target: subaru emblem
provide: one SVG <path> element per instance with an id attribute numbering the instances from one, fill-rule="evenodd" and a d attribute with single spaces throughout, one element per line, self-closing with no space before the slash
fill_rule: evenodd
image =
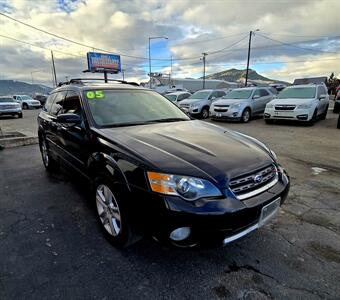
<path id="1" fill-rule="evenodd" d="M 253 179 L 254 182 L 257 183 L 261 183 L 263 178 L 262 175 L 255 175 Z"/>

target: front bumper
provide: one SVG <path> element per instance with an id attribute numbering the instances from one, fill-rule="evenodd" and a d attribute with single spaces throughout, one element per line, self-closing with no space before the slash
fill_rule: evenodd
<path id="1" fill-rule="evenodd" d="M 42 107 L 43 106 L 39 103 L 40 104 L 27 104 L 29 108 L 33 108 L 37 109 Z"/>
<path id="2" fill-rule="evenodd" d="M 193 202 L 185 201 L 178 197 L 161 196 L 153 194 L 151 199 L 145 201 L 149 204 L 148 208 L 144 207 L 143 220 L 143 225 L 139 224 L 139 228 L 146 226 L 143 231 L 146 231 L 160 241 L 182 247 L 199 246 L 219 246 L 230 242 L 240 238 L 258 228 L 262 208 L 276 199 L 280 198 L 280 206 L 284 202 L 287 197 L 290 185 L 288 176 L 284 173 L 281 173 L 278 183 L 268 190 L 255 196 L 242 201 L 235 198 L 226 191 L 224 198 L 208 199 L 200 199 Z M 189 227 L 191 232 L 189 237 L 181 241 L 172 241 L 169 237 L 171 232 L 176 229 L 183 227 Z M 142 210 L 137 213 L 140 215 Z"/>
<path id="3" fill-rule="evenodd" d="M 217 111 L 213 108 L 211 109 L 210 110 L 210 115 L 212 119 L 219 120 L 238 121 L 241 119 L 241 112 L 240 114 L 239 110 L 229 109 L 226 111 Z"/>
<path id="4" fill-rule="evenodd" d="M 266 108 L 264 114 L 264 118 L 267 119 L 274 119 L 272 120 L 279 119 L 291 120 L 304 121 L 310 121 L 313 115 L 313 111 L 310 109 L 296 109 L 289 111 L 278 111 L 274 109 L 275 108 L 271 109 Z"/>
<path id="5" fill-rule="evenodd" d="M 22 113 L 22 112 L 21 108 L 12 108 L 10 109 L 1 109 L 0 111 L 0 115 L 7 115 L 18 114 Z"/>

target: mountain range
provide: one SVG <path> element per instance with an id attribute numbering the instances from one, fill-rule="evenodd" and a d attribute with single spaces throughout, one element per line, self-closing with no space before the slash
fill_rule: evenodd
<path id="1" fill-rule="evenodd" d="M 246 73 L 246 69 L 240 70 L 232 68 L 232 69 L 227 70 L 211 74 L 206 76 L 206 79 L 216 79 L 228 81 L 233 82 L 243 82 L 245 81 Z M 288 83 L 283 81 L 272 79 L 270 79 L 266 77 L 261 75 L 254 70 L 253 69 L 249 69 L 248 75 L 248 79 L 251 81 L 265 83 L 282 83 L 286 84 Z"/>
<path id="2" fill-rule="evenodd" d="M 0 95 L 7 95 L 22 94 L 33 95 L 36 93 L 44 94 L 48 94 L 52 89 L 53 88 L 44 85 L 38 84 L 31 84 L 19 81 L 11 80 L 0 80 Z"/>

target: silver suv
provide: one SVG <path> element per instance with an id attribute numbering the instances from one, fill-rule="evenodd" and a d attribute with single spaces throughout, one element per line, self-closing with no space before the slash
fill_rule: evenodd
<path id="1" fill-rule="evenodd" d="M 233 120 L 237 121 L 248 122 L 252 116 L 259 115 L 263 114 L 267 103 L 274 99 L 275 96 L 269 87 L 249 87 L 245 88 L 241 88 L 235 89 L 230 92 L 225 96 L 218 100 L 213 103 L 210 108 L 210 114 L 213 119 Z"/>
<path id="2" fill-rule="evenodd" d="M 212 102 L 226 95 L 226 92 L 222 90 L 210 90 L 206 89 L 208 90 L 201 90 L 196 92 L 188 98 L 186 99 L 181 101 L 179 105 L 184 111 L 194 117 L 199 117 L 203 119 L 205 119 L 209 117 L 209 109 Z"/>

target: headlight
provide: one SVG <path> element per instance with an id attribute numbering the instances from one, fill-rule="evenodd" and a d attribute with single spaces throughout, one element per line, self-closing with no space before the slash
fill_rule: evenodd
<path id="1" fill-rule="evenodd" d="M 190 108 L 195 109 L 199 108 L 199 104 L 192 104 L 190 107 Z"/>
<path id="2" fill-rule="evenodd" d="M 234 104 L 230 105 L 231 110 L 232 109 L 236 109 L 240 108 L 240 103 L 236 104 Z"/>
<path id="3" fill-rule="evenodd" d="M 296 107 L 299 109 L 307 109 L 311 108 L 312 104 L 311 103 L 309 104 L 301 104 Z"/>
<path id="4" fill-rule="evenodd" d="M 155 192 L 167 195 L 174 195 L 179 196 L 187 200 L 192 201 L 204 197 L 214 197 L 221 196 L 221 193 L 213 184 L 206 180 L 192 177 L 176 175 L 165 174 L 153 172 L 147 172 L 147 174 L 152 191 Z"/>
<path id="5" fill-rule="evenodd" d="M 274 107 L 274 105 L 270 103 L 269 102 L 266 106 L 266 108 L 269 108 L 270 109 Z"/>

